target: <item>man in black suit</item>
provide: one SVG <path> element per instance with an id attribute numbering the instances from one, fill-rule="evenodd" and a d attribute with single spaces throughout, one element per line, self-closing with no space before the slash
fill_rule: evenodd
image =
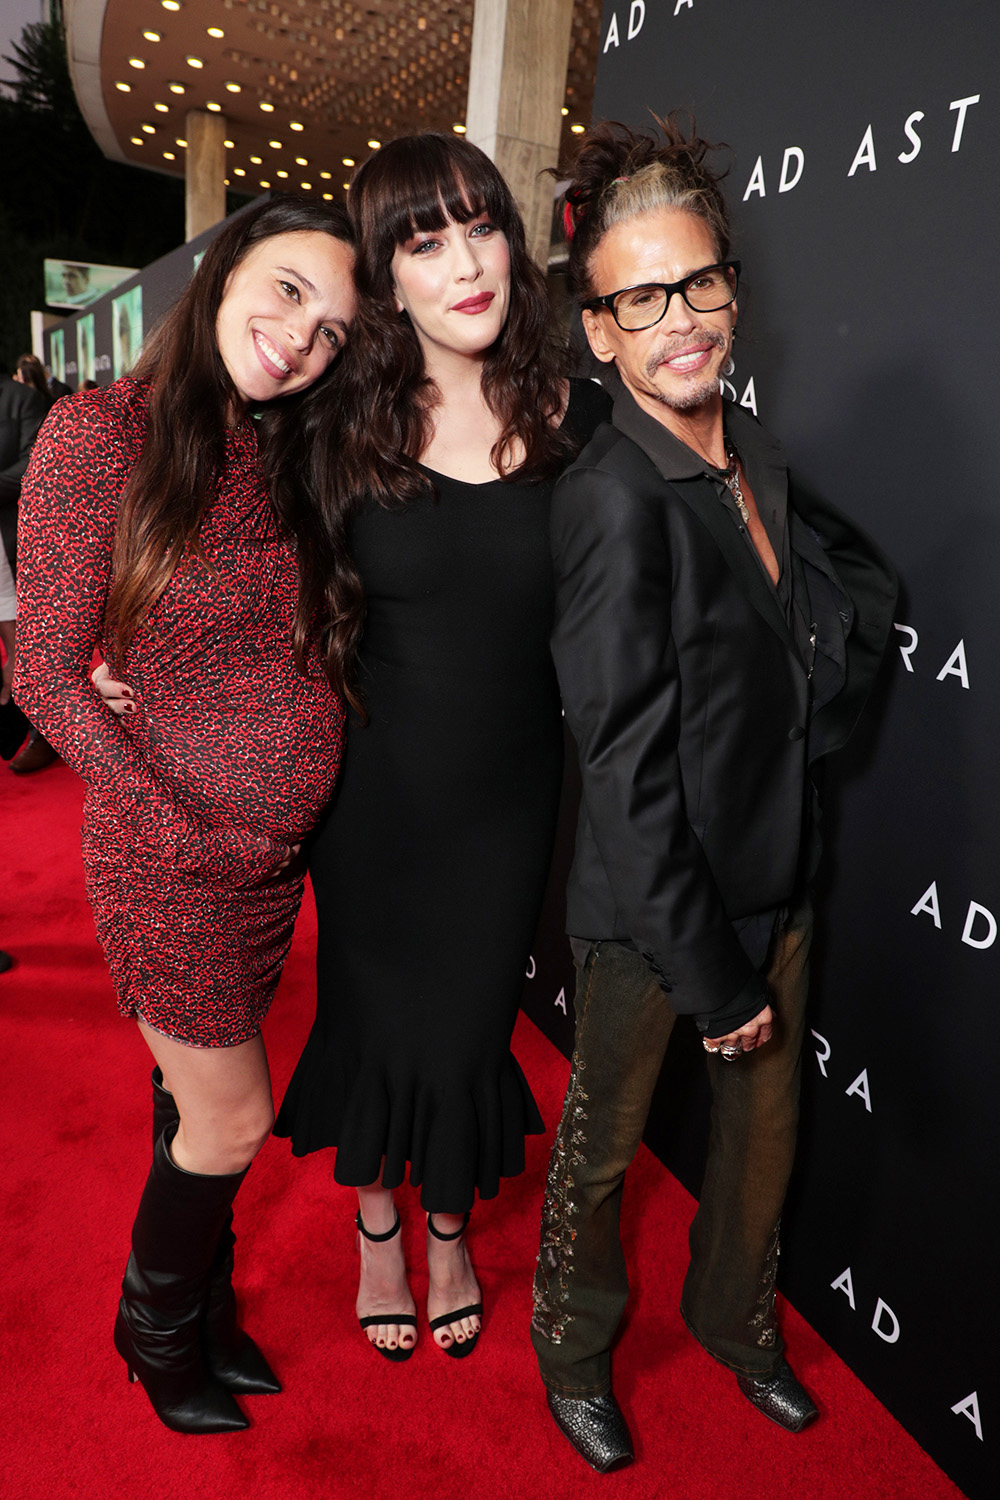
<path id="1" fill-rule="evenodd" d="M 48 409 L 43 397 L 33 386 L 12 379 L 0 364 L 0 539 L 13 568 L 16 558 L 17 519 L 21 482 L 28 465 L 32 447 Z M 12 770 L 20 774 L 43 768 L 58 760 L 56 753 L 44 738 L 34 729 L 11 763 Z"/>
<path id="2" fill-rule="evenodd" d="M 32 447 L 47 410 L 43 397 L 32 387 L 13 380 L 6 369 L 0 364 L 0 531 L 7 554 L 12 563 L 15 557 L 17 513 L 21 482 L 27 467 Z"/>
<path id="3" fill-rule="evenodd" d="M 45 370 L 46 380 L 53 399 L 58 399 L 65 395 L 72 394 L 72 388 L 52 373 L 50 366 L 46 365 Z"/>
<path id="4" fill-rule="evenodd" d="M 629 1291 L 618 1226 L 624 1173 L 640 1142 L 665 1049 L 677 1015 L 693 1015 L 707 1051 L 714 1099 L 709 1155 L 680 1310 L 689 1329 L 765 1415 L 797 1432 L 817 1411 L 787 1365 L 773 1309 L 779 1223 L 794 1152 L 812 913 L 808 895 L 818 850 L 811 766 L 848 737 L 867 695 L 890 629 L 896 581 L 878 550 L 836 512 L 792 488 L 779 446 L 748 413 L 720 396 L 736 322 L 739 263 L 731 259 L 725 207 L 703 144 L 669 120 L 655 137 L 604 124 L 586 137 L 567 197 L 571 274 L 591 349 L 611 375 L 614 412 L 556 487 L 551 518 L 558 600 L 553 645 L 567 719 L 579 748 L 584 796 L 568 896 L 568 925 L 578 971 L 576 1041 L 570 1082 L 548 1174 L 531 1332 L 554 1419 L 578 1451 L 602 1473 L 632 1460 L 631 1436 L 611 1390 L 610 1348 Z"/>

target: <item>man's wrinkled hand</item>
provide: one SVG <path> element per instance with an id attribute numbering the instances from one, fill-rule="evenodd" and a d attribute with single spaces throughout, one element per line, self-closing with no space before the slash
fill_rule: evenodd
<path id="1" fill-rule="evenodd" d="M 744 1052 L 750 1052 L 767 1043 L 772 1038 L 774 1017 L 771 1007 L 767 1005 L 753 1019 L 737 1030 L 717 1038 L 703 1037 L 704 1049 L 711 1054 L 721 1053 L 724 1060 L 731 1061 L 738 1059 Z"/>

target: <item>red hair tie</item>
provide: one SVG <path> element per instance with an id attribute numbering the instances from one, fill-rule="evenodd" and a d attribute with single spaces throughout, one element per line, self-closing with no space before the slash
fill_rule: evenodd
<path id="1" fill-rule="evenodd" d="M 568 199 L 564 202 L 563 209 L 563 225 L 565 237 L 568 241 L 572 240 L 575 230 L 575 214 L 573 206 Z"/>

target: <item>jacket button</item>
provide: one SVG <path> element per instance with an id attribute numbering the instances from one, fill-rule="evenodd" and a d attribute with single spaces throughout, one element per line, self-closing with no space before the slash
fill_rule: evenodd
<path id="1" fill-rule="evenodd" d="M 805 734 L 805 729 L 801 726 L 793 726 L 788 733 L 788 739 L 793 742 L 802 739 Z"/>

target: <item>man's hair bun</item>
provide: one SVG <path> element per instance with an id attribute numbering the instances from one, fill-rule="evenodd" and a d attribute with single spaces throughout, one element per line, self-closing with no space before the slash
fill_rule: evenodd
<path id="1" fill-rule="evenodd" d="M 563 221 L 570 247 L 569 270 L 574 293 L 583 301 L 592 294 L 589 271 L 592 255 L 605 234 L 615 225 L 660 208 L 676 208 L 703 218 L 712 234 L 721 261 L 729 257 L 730 231 L 720 184 L 726 171 L 712 171 L 705 158 L 720 148 L 697 136 L 694 121 L 677 110 L 662 118 L 653 114 L 656 131 L 637 131 L 618 121 L 604 121 L 592 126 L 582 140 L 564 200 Z"/>

